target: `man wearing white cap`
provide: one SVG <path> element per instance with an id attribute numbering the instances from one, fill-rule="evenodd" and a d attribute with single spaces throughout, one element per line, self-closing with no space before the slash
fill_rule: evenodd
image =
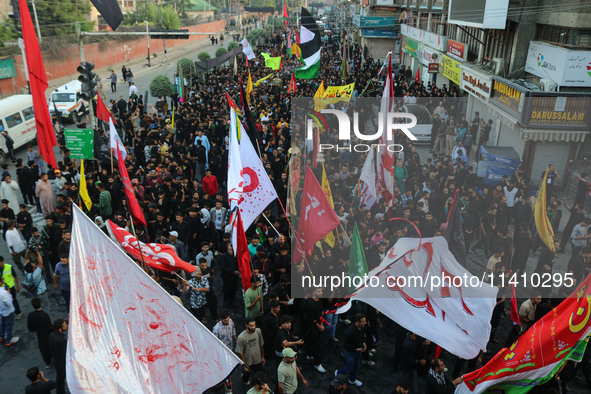
<path id="1" fill-rule="evenodd" d="M 184 261 L 187 261 L 185 252 L 184 243 L 178 239 L 178 232 L 176 231 L 170 231 L 169 233 L 169 237 L 170 245 L 174 247 L 179 258 Z"/>
<path id="2" fill-rule="evenodd" d="M 280 394 L 292 394 L 296 392 L 298 387 L 298 375 L 302 380 L 304 386 L 308 388 L 308 382 L 303 376 L 296 362 L 297 354 L 292 348 L 286 348 L 282 350 L 283 359 L 277 369 L 278 377 L 278 390 Z"/>

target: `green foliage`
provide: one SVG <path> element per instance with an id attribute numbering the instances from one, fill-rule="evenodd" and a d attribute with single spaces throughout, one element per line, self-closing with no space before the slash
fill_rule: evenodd
<path id="1" fill-rule="evenodd" d="M 6 45 L 3 43 L 10 41 L 16 40 L 17 36 L 17 35 L 14 30 L 13 25 L 13 24 L 8 22 L 10 21 L 6 17 L 5 24 L 0 24 L 0 47 L 4 47 Z"/>
<path id="2" fill-rule="evenodd" d="M 228 53 L 228 50 L 226 48 L 222 47 L 221 47 L 217 49 L 215 54 L 217 58 L 218 57 L 224 55 Z"/>
<path id="3" fill-rule="evenodd" d="M 177 69 L 179 66 L 182 68 L 183 76 L 189 79 L 195 74 L 194 64 L 192 60 L 187 58 L 181 58 L 177 63 Z"/>
<path id="4" fill-rule="evenodd" d="M 90 15 L 91 6 L 88 0 L 39 0 L 35 2 L 41 33 L 43 37 L 73 34 L 76 34 L 75 22 L 80 22 L 81 31 L 92 31 L 94 27 L 93 23 L 87 21 L 87 15 Z M 28 6 L 32 16 L 33 15 L 32 6 Z"/>
<path id="5" fill-rule="evenodd" d="M 250 45 L 255 45 L 258 40 L 262 38 L 266 37 L 266 31 L 263 29 L 256 29 L 252 31 L 246 36 L 247 40 L 252 44 Z"/>
<path id="6" fill-rule="evenodd" d="M 129 13 L 124 15 L 123 24 L 128 25 L 133 25 L 144 24 L 145 20 L 149 21 L 151 26 L 160 26 L 160 16 L 158 6 L 154 4 L 149 4 L 148 8 L 144 7 L 139 7 L 135 13 Z M 167 5 L 161 6 L 162 20 L 163 28 L 167 30 L 177 30 L 180 26 L 180 19 L 178 14 L 174 10 L 173 6 Z"/>
<path id="7" fill-rule="evenodd" d="M 239 46 L 238 42 L 232 41 L 228 44 L 228 51 L 231 51 Z"/>
<path id="8" fill-rule="evenodd" d="M 172 83 L 169 78 L 165 75 L 161 74 L 153 78 L 150 84 L 150 92 L 151 96 L 156 97 L 161 97 L 172 96 L 174 93 L 174 87 Z"/>
<path id="9" fill-rule="evenodd" d="M 202 51 L 204 52 L 200 52 L 197 57 L 201 61 L 205 61 L 211 59 L 211 57 L 208 52 Z"/>

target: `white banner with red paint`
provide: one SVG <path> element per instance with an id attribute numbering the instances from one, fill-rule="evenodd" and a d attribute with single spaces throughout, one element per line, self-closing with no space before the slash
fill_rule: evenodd
<path id="1" fill-rule="evenodd" d="M 73 393 L 201 393 L 223 380 L 241 362 L 239 358 L 155 282 L 121 250 L 89 219 L 74 205 L 72 240 L 70 257 L 71 297 L 66 364 L 69 390 Z"/>
<path id="2" fill-rule="evenodd" d="M 408 330 L 428 339 L 452 353 L 464 359 L 471 359 L 477 356 L 480 350 L 485 350 L 491 330 L 490 321 L 493 309 L 496 303 L 497 288 L 482 282 L 459 264 L 449 250 L 446 240 L 442 237 L 434 237 L 421 240 L 417 238 L 401 238 L 388 253 L 380 265 L 369 273 L 366 286 L 356 292 L 350 299 L 366 302 Z M 343 313 L 351 306 L 350 302 L 337 313 Z"/>
<path id="3" fill-rule="evenodd" d="M 230 143 L 228 177 L 228 200 L 232 210 L 237 206 L 240 211 L 245 231 L 250 226 L 271 202 L 278 198 L 274 187 L 244 128 L 231 109 L 230 120 Z"/>

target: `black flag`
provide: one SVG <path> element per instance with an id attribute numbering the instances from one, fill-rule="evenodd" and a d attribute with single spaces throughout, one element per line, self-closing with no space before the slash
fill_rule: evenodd
<path id="1" fill-rule="evenodd" d="M 240 88 L 241 106 L 243 111 L 244 117 L 244 123 L 247 130 L 247 133 L 253 145 L 258 145 L 259 141 L 262 141 L 262 136 L 259 130 L 256 126 L 255 121 L 251 113 L 251 111 L 246 99 L 246 95 L 242 84 L 242 80 L 240 78 Z"/>
<path id="2" fill-rule="evenodd" d="M 466 256 L 464 235 L 461 223 L 460 209 L 459 206 L 460 202 L 458 198 L 458 190 L 456 190 L 448 216 L 447 227 L 444 234 L 445 239 L 447 240 L 449 249 L 459 263 L 466 267 Z"/>
<path id="3" fill-rule="evenodd" d="M 114 32 L 123 20 L 123 16 L 119 4 L 116 0 L 90 0 L 95 7 Z"/>

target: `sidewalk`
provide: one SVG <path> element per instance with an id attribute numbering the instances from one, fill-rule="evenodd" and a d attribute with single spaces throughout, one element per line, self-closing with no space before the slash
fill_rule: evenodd
<path id="1" fill-rule="evenodd" d="M 211 43 L 208 36 L 204 35 L 195 40 L 185 44 L 168 49 L 166 59 L 163 52 L 151 53 L 151 67 L 147 67 L 147 46 L 145 55 L 126 61 L 124 60 L 119 63 L 111 65 L 111 66 L 93 70 L 103 81 L 103 89 L 107 89 L 110 83 L 105 77 L 109 75 L 112 68 L 118 76 L 118 83 L 126 82 L 120 79 L 120 70 L 123 65 L 132 70 L 135 78 L 148 72 L 169 64 L 176 60 L 185 57 L 191 58 L 192 60 L 197 61 L 197 55 L 201 49 L 211 47 Z M 64 77 L 49 81 L 49 85 L 47 94 L 58 87 L 64 85 L 73 79 L 70 77 Z M 231 34 L 236 32 L 231 31 L 228 39 L 224 41 L 224 48 L 231 42 Z M 215 45 L 216 49 L 223 45 Z M 155 53 L 158 56 L 154 57 Z"/>

